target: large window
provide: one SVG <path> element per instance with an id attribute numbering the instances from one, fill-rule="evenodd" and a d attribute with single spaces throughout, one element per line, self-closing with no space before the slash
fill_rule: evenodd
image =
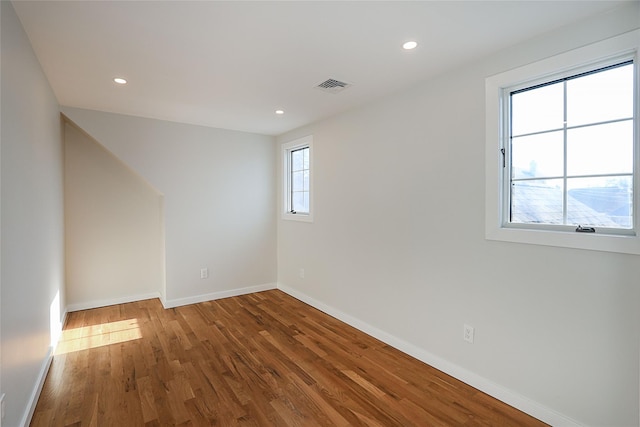
<path id="1" fill-rule="evenodd" d="M 284 184 L 283 189 L 283 195 L 284 205 L 283 218 L 288 219 L 306 221 L 312 221 L 312 137 L 308 136 L 285 144 L 283 144 L 283 180 Z"/>
<path id="2" fill-rule="evenodd" d="M 639 222 L 638 216 L 639 192 L 638 64 L 637 54 L 640 31 L 634 31 L 487 78 L 486 84 L 486 235 L 488 239 L 629 253 L 640 253 Z"/>
<path id="3" fill-rule="evenodd" d="M 542 224 L 565 225 L 590 232 L 614 232 L 633 229 L 633 185 L 634 159 L 633 110 L 634 65 L 632 59 L 602 67 L 596 67 L 562 78 L 505 90 L 505 121 L 508 125 L 509 133 L 504 155 L 505 192 L 507 201 L 505 216 L 509 224 Z"/>

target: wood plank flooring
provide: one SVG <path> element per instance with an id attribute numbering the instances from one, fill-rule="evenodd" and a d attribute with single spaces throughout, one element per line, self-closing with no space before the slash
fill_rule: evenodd
<path id="1" fill-rule="evenodd" d="M 164 310 L 158 299 L 70 313 L 32 420 L 31 426 L 463 426 L 541 426 L 545 424 L 391 347 L 277 290 L 258 293 Z"/>

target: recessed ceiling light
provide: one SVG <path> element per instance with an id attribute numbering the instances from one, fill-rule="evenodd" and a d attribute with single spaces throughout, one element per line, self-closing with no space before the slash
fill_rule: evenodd
<path id="1" fill-rule="evenodd" d="M 121 78 L 117 77 L 119 78 L 114 78 L 113 80 L 115 83 L 123 85 L 127 83 L 127 80 L 123 78 Z"/>
<path id="2" fill-rule="evenodd" d="M 408 41 L 404 43 L 402 47 L 406 50 L 410 50 L 416 48 L 418 44 L 414 41 Z"/>
<path id="3" fill-rule="evenodd" d="M 275 114 L 282 115 L 284 114 L 284 111 L 282 110 L 277 110 L 276 109 Z"/>

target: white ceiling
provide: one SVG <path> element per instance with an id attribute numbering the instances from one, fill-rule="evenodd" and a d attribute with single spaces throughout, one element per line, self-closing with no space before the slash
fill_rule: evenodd
<path id="1" fill-rule="evenodd" d="M 513 1 L 321 1 L 315 2 L 297 1 L 197 1 L 13 1 L 16 11 L 61 105 L 105 111 L 244 131 L 275 135 L 357 106 L 483 56 L 567 24 L 621 5 L 618 1 Z M 350 82 L 353 86 L 337 94 L 325 93 L 313 87 L 329 78 Z M 411 39 L 419 41 L 418 49 L 404 52 L 400 44 Z M 111 79 L 117 76 L 128 78 L 128 85 L 118 86 Z M 273 112 L 282 108 L 286 113 L 280 117 Z"/>

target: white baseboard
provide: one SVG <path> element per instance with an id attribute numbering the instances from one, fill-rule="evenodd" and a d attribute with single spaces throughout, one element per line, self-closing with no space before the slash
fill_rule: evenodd
<path id="1" fill-rule="evenodd" d="M 80 303 L 70 304 L 67 305 L 67 311 L 71 312 L 90 309 L 109 306 L 112 305 L 127 303 L 156 298 L 161 298 L 160 293 L 156 292 L 145 294 L 109 299 L 89 301 Z"/>
<path id="2" fill-rule="evenodd" d="M 27 410 L 23 415 L 20 425 L 22 427 L 28 427 L 31 422 L 41 393 L 48 373 L 52 362 L 54 353 L 59 341 L 59 339 L 49 347 L 46 355 L 38 375 L 36 384 L 30 396 L 27 406 Z M 56 333 L 58 337 L 60 337 L 65 323 L 68 312 L 66 309 L 62 314 L 59 324 L 59 329 Z"/>
<path id="3" fill-rule="evenodd" d="M 234 289 L 187 297 L 174 299 L 164 299 L 161 294 L 157 292 L 111 299 L 89 301 L 81 303 L 67 304 L 67 311 L 71 312 L 102 307 L 119 304 L 127 303 L 156 298 L 160 299 L 164 308 L 173 308 L 179 306 L 214 300 L 224 298 L 269 290 L 277 288 L 276 282 Z"/>
<path id="4" fill-rule="evenodd" d="M 62 314 L 59 325 L 59 329 L 56 333 L 56 340 L 52 345 L 51 352 L 52 356 L 54 355 L 57 347 L 62 336 L 62 335 L 68 314 L 70 312 L 67 308 Z"/>
<path id="5" fill-rule="evenodd" d="M 162 302 L 165 308 L 172 308 L 180 306 L 215 300 L 225 298 L 259 292 L 278 288 L 276 283 L 265 284 L 252 286 L 222 291 L 182 298 L 163 300 Z"/>
<path id="6" fill-rule="evenodd" d="M 425 363 L 501 401 L 553 426 L 574 427 L 581 427 L 580 423 L 568 417 L 485 378 L 392 335 L 305 294 L 291 287 L 278 283 L 277 288 L 293 297 L 302 301 L 321 311 L 334 317 Z"/>
<path id="7" fill-rule="evenodd" d="M 37 403 L 43 387 L 51 364 L 53 359 L 53 347 L 50 346 L 49 348 L 38 375 L 37 381 L 34 388 L 31 393 L 27 406 L 28 410 L 24 414 L 19 426 L 22 427 L 29 427 L 36 408 Z"/>

